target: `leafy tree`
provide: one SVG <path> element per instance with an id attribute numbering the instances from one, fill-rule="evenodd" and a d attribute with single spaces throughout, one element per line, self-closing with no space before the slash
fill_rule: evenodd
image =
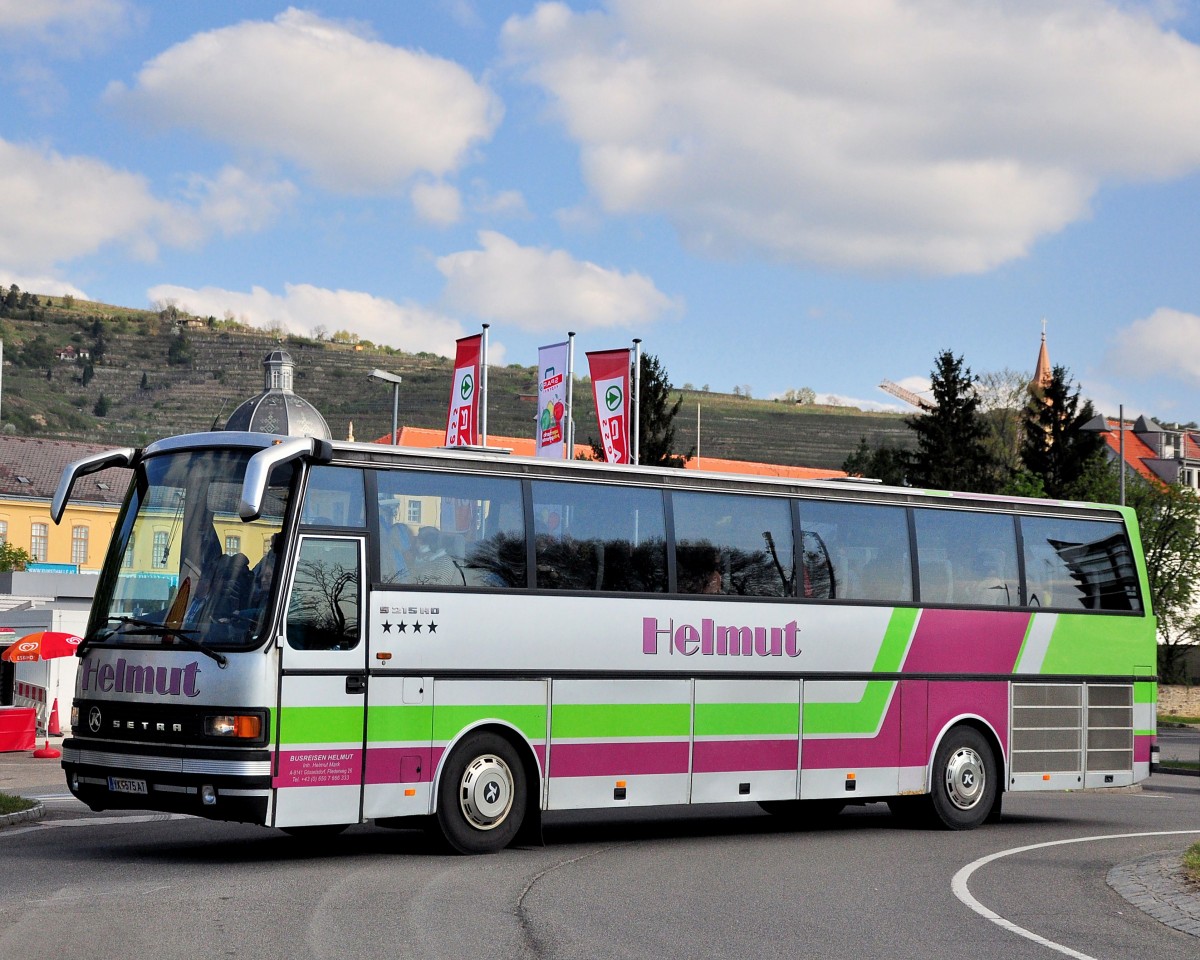
<path id="1" fill-rule="evenodd" d="M 1105 441 L 1098 432 L 1083 430 L 1084 425 L 1097 416 L 1090 401 L 1080 402 L 1080 392 L 1077 386 L 1073 392 L 1067 370 L 1061 366 L 1054 366 L 1051 383 L 1043 390 L 1033 389 L 1022 418 L 1021 458 L 1027 471 L 1041 477 L 1047 497 L 1060 498 L 1067 496 L 1070 489 L 1083 474 L 1089 461 L 1101 451 Z"/>
<path id="2" fill-rule="evenodd" d="M 1026 489 L 1028 484 L 1015 477 L 1023 469 L 1020 455 L 1022 431 L 1022 415 L 1029 396 L 1030 375 L 1005 368 L 999 371 L 979 374 L 976 391 L 980 398 L 980 411 L 986 427 L 985 445 L 994 464 L 997 488 L 1012 492 L 1014 482 L 1019 488 Z"/>
<path id="3" fill-rule="evenodd" d="M 94 377 L 94 368 L 91 361 L 85 363 L 82 371 L 81 380 L 83 386 L 86 387 Z"/>
<path id="4" fill-rule="evenodd" d="M 907 451 L 884 444 L 872 450 L 866 438 L 861 436 L 858 448 L 843 462 L 842 469 L 852 476 L 877 479 L 887 485 L 905 485 L 910 462 L 910 455 Z"/>
<path id="5" fill-rule="evenodd" d="M 975 389 L 976 379 L 960 358 L 945 350 L 937 358 L 931 376 L 935 409 L 906 419 L 907 424 L 916 436 L 917 448 L 912 457 L 908 480 L 914 486 L 954 490 L 969 490 L 988 493 L 996 491 L 996 468 L 985 443 L 986 427 L 979 411 L 980 399 Z"/>
<path id="6" fill-rule="evenodd" d="M 15 284 L 11 284 L 3 300 L 3 305 L 9 309 L 15 309 L 18 304 L 21 292 L 19 287 Z"/>
<path id="7" fill-rule="evenodd" d="M 54 350 L 44 334 L 39 334 L 23 345 L 18 356 L 19 365 L 30 368 L 49 367 L 54 363 Z"/>
<path id="8" fill-rule="evenodd" d="M 1194 615 L 1194 604 L 1200 593 L 1200 538 L 1196 534 L 1200 520 L 1200 500 L 1189 487 L 1150 481 L 1136 475 L 1127 475 L 1126 502 L 1137 514 L 1147 571 L 1151 607 L 1158 621 L 1158 672 L 1165 682 L 1182 680 L 1184 654 L 1188 648 L 1200 642 L 1200 618 Z M 1119 476 L 1117 464 L 1102 453 L 1091 459 L 1069 492 L 1074 497 L 1102 503 L 1117 503 L 1119 499 Z"/>
<path id="9" fill-rule="evenodd" d="M 94 415 L 101 418 L 106 417 L 110 409 L 110 403 L 105 394 L 101 393 L 98 398 L 93 408 Z"/>
<path id="10" fill-rule="evenodd" d="M 0 572 L 24 571 L 33 558 L 29 553 L 6 540 L 0 542 Z"/>
<path id="11" fill-rule="evenodd" d="M 146 371 L 143 371 L 141 379 L 139 386 L 139 390 L 144 391 L 148 390 L 150 388 L 149 385 L 148 375 Z"/>
<path id="12" fill-rule="evenodd" d="M 194 360 L 192 346 L 182 328 L 177 335 L 172 339 L 168 349 L 167 361 L 170 366 L 191 366 Z"/>

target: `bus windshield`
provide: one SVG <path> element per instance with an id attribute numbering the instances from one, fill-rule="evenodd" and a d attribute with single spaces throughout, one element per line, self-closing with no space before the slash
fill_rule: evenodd
<path id="1" fill-rule="evenodd" d="M 252 448 L 183 451 L 149 457 L 137 466 L 133 486 L 110 551 L 122 561 L 109 563 L 96 592 L 88 634 L 88 643 L 158 645 L 197 641 L 205 645 L 233 648 L 253 646 L 263 631 L 274 583 L 283 522 L 295 467 L 280 465 L 270 476 L 260 517 L 247 524 L 237 515 L 243 479 Z"/>

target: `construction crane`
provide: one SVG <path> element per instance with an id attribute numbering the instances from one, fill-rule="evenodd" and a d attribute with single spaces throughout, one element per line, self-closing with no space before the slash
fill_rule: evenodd
<path id="1" fill-rule="evenodd" d="M 936 403 L 885 378 L 879 385 L 882 390 L 924 411 L 930 411 L 936 409 Z"/>

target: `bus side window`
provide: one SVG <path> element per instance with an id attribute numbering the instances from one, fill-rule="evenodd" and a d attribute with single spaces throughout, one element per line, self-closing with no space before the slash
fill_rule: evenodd
<path id="1" fill-rule="evenodd" d="M 1020 521 L 1025 552 L 1025 563 L 1029 605 L 1068 610 L 1107 610 L 1140 611 L 1142 607 L 1136 568 L 1130 546 L 1123 527 L 1117 523 L 1096 520 L 1022 516 Z"/>
<path id="2" fill-rule="evenodd" d="M 914 513 L 919 562 L 920 596 L 922 603 L 952 603 L 965 606 L 1019 606 L 1020 598 L 1015 526 L 1011 515 L 959 510 L 919 508 Z"/>
<path id="3" fill-rule="evenodd" d="M 349 650 L 357 646 L 360 640 L 359 587 L 361 579 L 359 542 L 355 540 L 306 537 L 302 541 L 288 609 L 286 633 L 289 645 L 295 649 L 318 650 Z"/>
<path id="4" fill-rule="evenodd" d="M 361 468 L 353 468 L 318 465 L 312 468 L 304 496 L 301 523 L 308 525 L 328 525 L 344 527 L 363 527 L 365 520 L 364 476 Z"/>
<path id="5" fill-rule="evenodd" d="M 538 588 L 545 589 L 628 592 L 666 592 L 667 584 L 664 496 L 661 490 L 536 480 L 532 482 Z"/>
<path id="6" fill-rule="evenodd" d="M 801 595 L 814 599 L 861 600 L 896 603 L 912 601 L 912 580 L 906 512 L 903 507 L 830 501 L 800 500 L 799 507 L 804 553 L 804 572 L 808 586 L 802 585 Z"/>
<path id="7" fill-rule="evenodd" d="M 675 492 L 672 496 L 676 542 L 677 592 L 690 594 L 705 593 L 748 596 L 785 597 L 794 595 L 793 541 L 790 508 L 787 500 L 777 497 L 707 493 Z"/>

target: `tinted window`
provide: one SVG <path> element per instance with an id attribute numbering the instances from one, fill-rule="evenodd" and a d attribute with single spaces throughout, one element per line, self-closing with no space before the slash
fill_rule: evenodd
<path id="1" fill-rule="evenodd" d="M 304 499 L 301 523 L 347 527 L 362 527 L 365 523 L 363 473 L 361 469 L 344 467 L 316 466 L 311 471 Z"/>
<path id="2" fill-rule="evenodd" d="M 675 529 L 677 585 L 680 593 L 756 596 L 791 596 L 794 578 L 791 519 L 789 503 L 779 498 L 697 493 L 674 493 L 672 499 Z"/>
<path id="3" fill-rule="evenodd" d="M 799 594 L 812 599 L 838 599 L 905 602 L 912 600 L 912 582 L 907 520 L 905 508 L 870 504 L 827 502 L 803 500 L 799 503 L 803 553 Z"/>
<path id="4" fill-rule="evenodd" d="M 923 603 L 952 603 L 960 605 L 1020 606 L 1020 599 L 1015 527 L 1012 516 L 951 510 L 917 509 L 914 513 L 919 568 L 920 598 Z"/>
<path id="5" fill-rule="evenodd" d="M 1028 598 L 1029 605 L 1070 610 L 1142 610 L 1136 568 L 1123 526 L 1119 523 L 1090 520 L 1074 520 L 1046 517 L 1022 517 L 1020 522 L 1024 547 Z"/>
<path id="6" fill-rule="evenodd" d="M 665 592 L 667 588 L 664 510 L 661 491 L 590 484 L 534 481 L 532 485 L 534 510 L 537 586 L 542 589 L 599 590 L 638 592 Z"/>
<path id="7" fill-rule="evenodd" d="M 359 544 L 357 540 L 330 539 L 307 537 L 302 540 L 288 608 L 286 633 L 289 645 L 296 649 L 317 650 L 350 650 L 359 643 L 359 585 L 361 581 Z"/>
<path id="8" fill-rule="evenodd" d="M 380 579 L 389 583 L 518 588 L 527 584 L 524 511 L 519 480 L 513 479 L 403 471 L 379 471 L 377 475 L 379 529 L 378 542 Z"/>

